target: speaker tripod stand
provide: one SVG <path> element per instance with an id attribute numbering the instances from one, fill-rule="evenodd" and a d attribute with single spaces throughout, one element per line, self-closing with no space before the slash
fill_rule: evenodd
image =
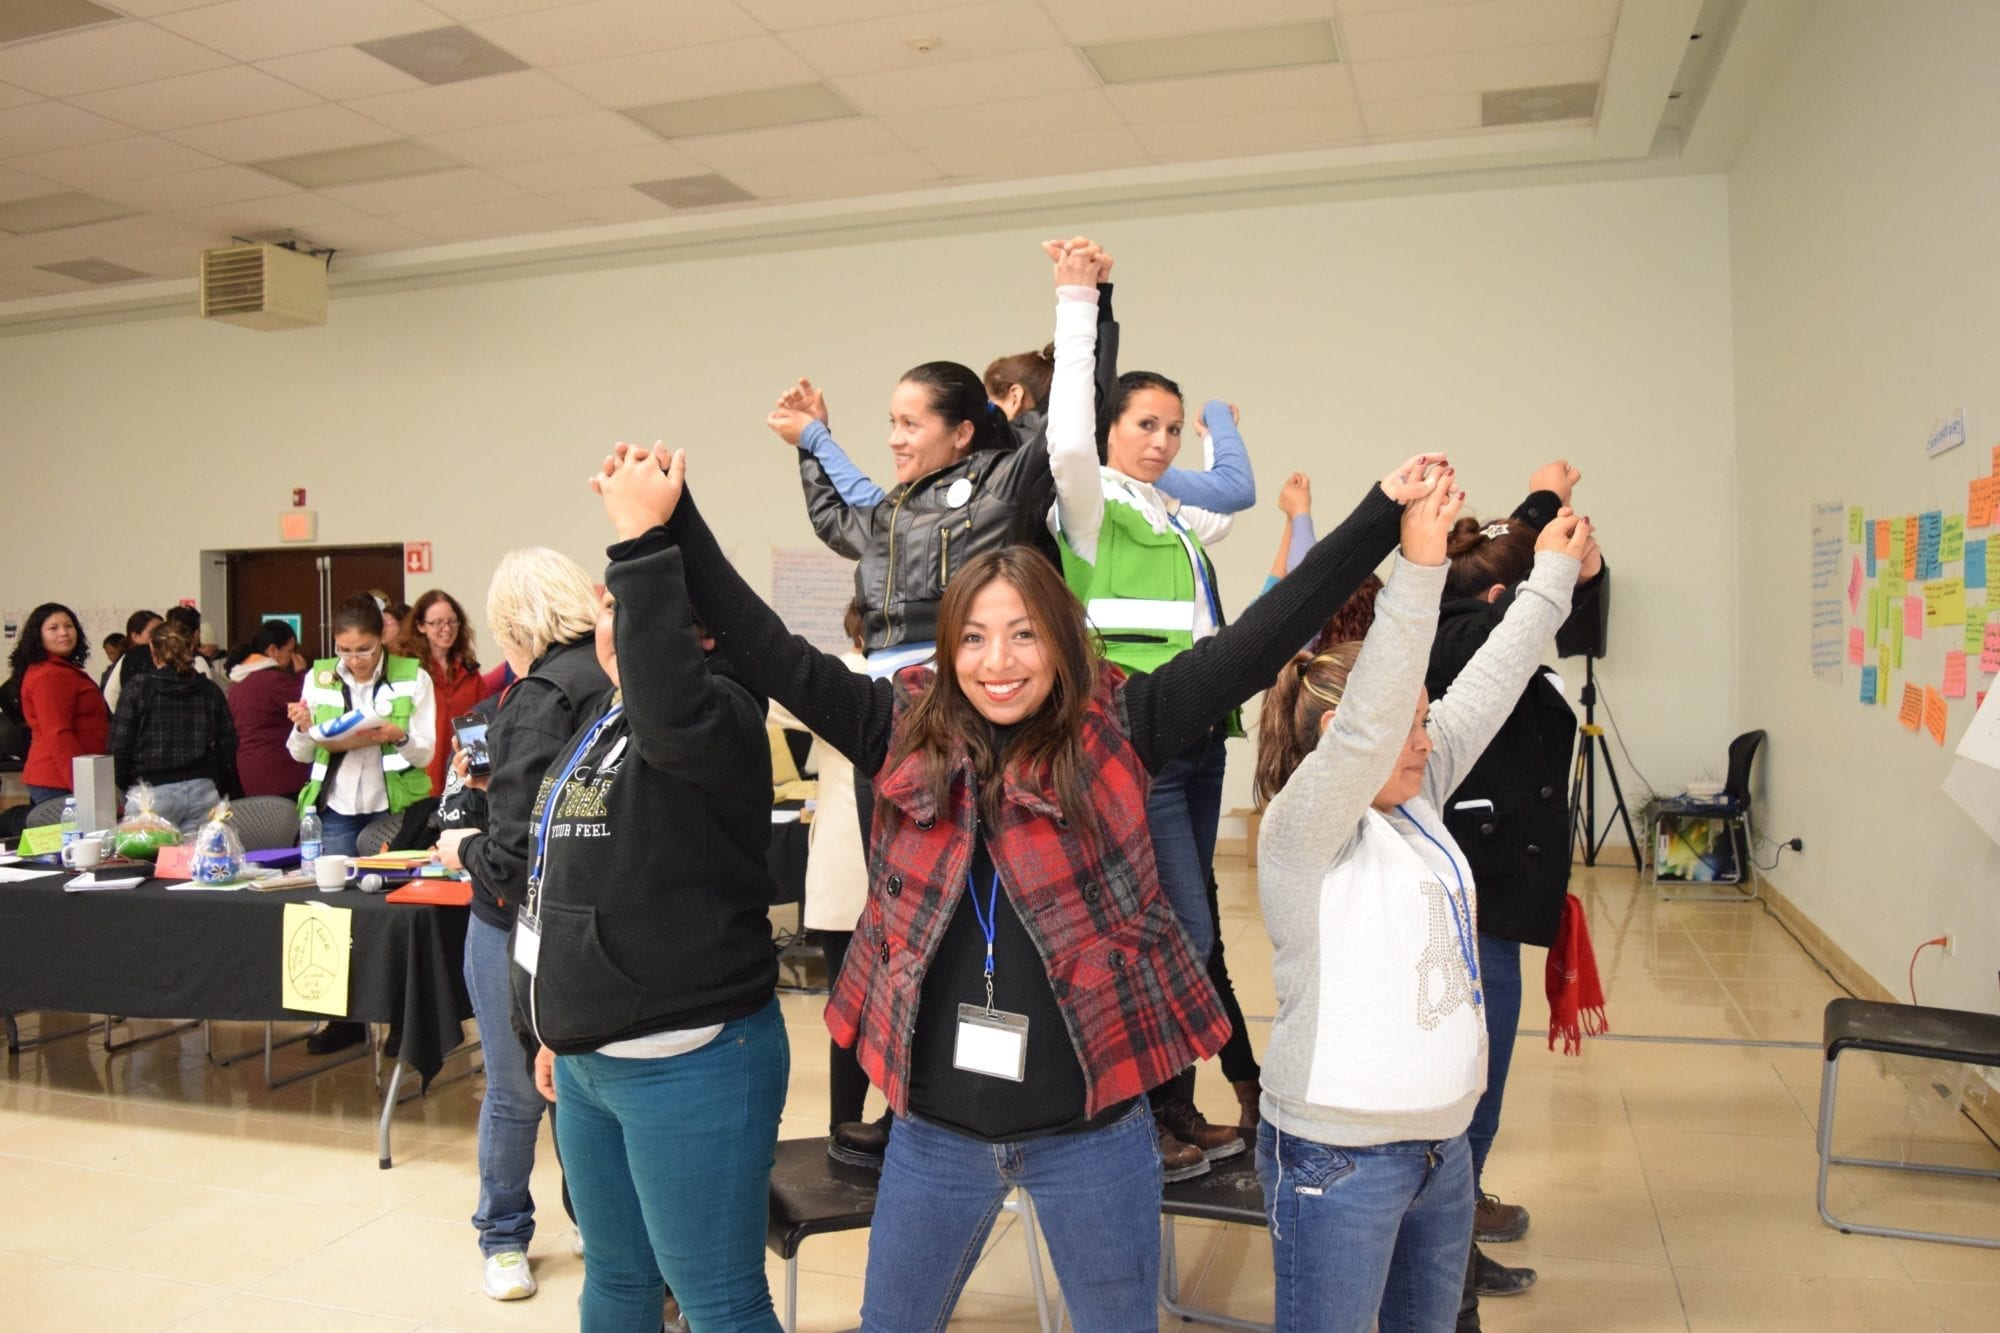
<path id="1" fill-rule="evenodd" d="M 1570 797 L 1571 846 L 1581 848 L 1584 865 L 1595 867 L 1599 853 L 1615 824 L 1622 822 L 1634 855 L 1635 872 L 1644 865 L 1644 851 L 1637 839 L 1604 728 L 1594 722 L 1597 693 L 1594 677 L 1594 656 L 1586 656 L 1586 680 L 1580 694 L 1586 718 L 1579 728 Z M 1596 778 L 1600 755 L 1604 773 L 1608 777 L 1615 800 L 1600 829 L 1597 820 Z"/>

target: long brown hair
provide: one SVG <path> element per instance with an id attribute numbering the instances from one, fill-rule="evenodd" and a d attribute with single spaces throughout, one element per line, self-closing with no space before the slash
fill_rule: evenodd
<path id="1" fill-rule="evenodd" d="M 1265 807 L 1319 742 L 1322 717 L 1338 707 L 1363 644 L 1351 639 L 1316 655 L 1301 653 L 1283 668 L 1265 696 L 1260 713 L 1255 779 L 1255 803 L 1258 810 Z"/>
<path id="2" fill-rule="evenodd" d="M 441 603 L 446 605 L 458 622 L 458 632 L 447 654 L 447 662 L 468 672 L 476 672 L 480 667 L 474 651 L 475 631 L 463 608 L 452 595 L 441 589 L 429 589 L 419 597 L 412 612 L 403 621 L 398 643 L 391 646 L 390 651 L 398 655 L 413 657 L 428 664 L 431 657 L 429 639 L 422 633 L 421 626 L 431 609 Z"/>
<path id="3" fill-rule="evenodd" d="M 1041 349 L 1007 355 L 997 358 L 987 366 L 983 379 L 988 396 L 996 400 L 1005 396 L 1008 389 L 1017 385 L 1023 389 L 1028 401 L 1025 406 L 1029 408 L 1047 408 L 1054 369 L 1054 346 L 1052 342 Z"/>
<path id="4" fill-rule="evenodd" d="M 941 808 L 947 801 L 954 755 L 961 744 L 970 752 L 983 819 L 997 817 L 1004 776 L 991 741 L 990 725 L 964 692 L 955 669 L 956 650 L 976 595 L 993 582 L 1007 582 L 1020 594 L 1046 659 L 1054 666 L 1055 680 L 1044 706 L 1021 724 L 1009 747 L 1007 768 L 1026 786 L 1052 785 L 1065 820 L 1087 838 L 1094 832 L 1083 747 L 1084 718 L 1098 683 L 1099 663 L 1081 606 L 1050 563 L 1031 547 L 1016 544 L 979 554 L 955 572 L 940 601 L 937 619 L 937 669 L 932 687 L 910 710 L 889 763 L 891 767 L 912 755 L 922 755 L 930 794 Z"/>
<path id="5" fill-rule="evenodd" d="M 1364 640 L 1373 622 L 1376 598 L 1384 586 L 1377 574 L 1369 573 L 1345 604 L 1326 623 L 1307 647 L 1308 654 L 1315 656 L 1344 642 Z"/>

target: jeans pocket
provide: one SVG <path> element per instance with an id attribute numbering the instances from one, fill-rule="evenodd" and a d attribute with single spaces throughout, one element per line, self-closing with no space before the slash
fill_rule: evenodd
<path id="1" fill-rule="evenodd" d="M 1283 1145 L 1281 1159 L 1284 1168 L 1282 1190 L 1313 1197 L 1323 1195 L 1334 1185 L 1354 1172 L 1356 1168 L 1355 1158 L 1343 1150 L 1298 1139 L 1287 1139 Z"/>

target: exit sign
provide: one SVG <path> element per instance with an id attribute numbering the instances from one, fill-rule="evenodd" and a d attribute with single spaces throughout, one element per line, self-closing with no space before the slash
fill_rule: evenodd
<path id="1" fill-rule="evenodd" d="M 432 545 L 429 541 L 405 543 L 405 572 L 411 574 L 427 574 L 432 572 Z"/>
<path id="2" fill-rule="evenodd" d="M 282 511 L 279 517 L 280 540 L 288 542 L 308 542 L 316 540 L 316 512 L 311 510 Z"/>

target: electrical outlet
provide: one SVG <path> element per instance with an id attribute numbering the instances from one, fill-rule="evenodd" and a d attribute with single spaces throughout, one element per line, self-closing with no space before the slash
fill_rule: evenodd
<path id="1" fill-rule="evenodd" d="M 1943 932 L 1944 943 L 1942 947 L 1946 957 L 1956 957 L 1956 936 L 1950 932 Z"/>

